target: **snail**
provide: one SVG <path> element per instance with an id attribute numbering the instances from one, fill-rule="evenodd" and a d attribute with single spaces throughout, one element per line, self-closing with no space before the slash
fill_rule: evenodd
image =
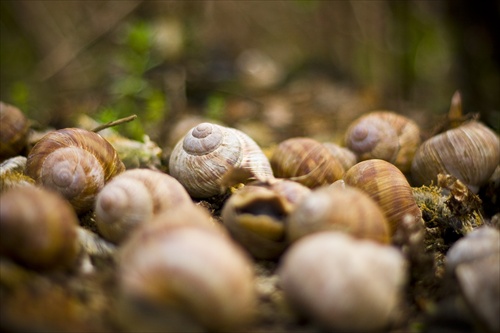
<path id="1" fill-rule="evenodd" d="M 419 127 L 414 121 L 402 115 L 389 111 L 374 111 L 362 116 L 350 124 L 345 134 L 345 143 L 347 147 L 357 155 L 360 161 L 371 159 L 381 159 L 392 163 L 405 173 L 409 172 L 414 154 L 421 143 Z"/>
<path id="2" fill-rule="evenodd" d="M 77 232 L 78 219 L 70 204 L 57 193 L 33 186 L 24 186 L 10 189 L 0 195 L 0 255 L 5 256 L 27 267 L 42 270 L 54 270 L 71 268 L 77 261 L 80 250 L 80 245 Z"/>
<path id="3" fill-rule="evenodd" d="M 192 205 L 192 201 L 189 195 L 180 183 L 174 178 L 164 173 L 147 169 L 131 169 L 120 174 L 107 183 L 97 195 L 95 206 L 96 222 L 99 232 L 103 237 L 115 243 L 121 242 L 138 224 L 146 222 L 156 215 L 163 211 L 187 204 Z"/>
<path id="4" fill-rule="evenodd" d="M 487 331 L 494 332 L 500 331 L 500 321 L 498 315 L 500 311 L 500 231 L 487 225 L 476 229 L 457 241 L 448 251 L 446 255 L 446 270 L 456 276 L 462 294 L 465 299 L 468 306 L 473 314 L 487 327 Z"/>
<path id="5" fill-rule="evenodd" d="M 186 331 L 228 331 L 241 330 L 255 317 L 256 293 L 254 289 L 254 273 L 251 261 L 244 251 L 231 239 L 222 235 L 219 229 L 208 227 L 209 220 L 192 223 L 193 214 L 186 215 L 184 222 L 180 214 L 171 214 L 177 217 L 177 222 L 171 223 L 167 220 L 142 225 L 125 241 L 118 254 L 118 287 L 120 298 L 119 314 L 123 326 L 133 331 L 169 331 L 173 332 Z M 203 219 L 203 214 L 198 214 L 198 219 Z"/>
<path id="6" fill-rule="evenodd" d="M 302 137 L 295 137 L 282 141 L 275 149 L 270 160 L 274 173 L 276 177 L 289 179 L 300 183 L 308 187 L 312 188 L 324 185 L 330 184 L 342 177 L 344 170 L 341 163 L 334 158 L 334 157 L 324 145 L 314 139 Z"/>
<path id="7" fill-rule="evenodd" d="M 393 247 L 368 240 L 356 239 L 347 234 L 331 231 L 325 231 L 309 235 L 292 244 L 283 257 L 278 268 L 279 283 L 283 290 L 286 298 L 294 308 L 329 331 L 342 332 L 361 332 L 382 331 L 390 325 L 399 306 L 406 281 L 406 263 L 400 251 Z"/>
<path id="8" fill-rule="evenodd" d="M 487 182 L 500 162 L 500 140 L 498 135 L 479 121 L 472 120 L 457 127 L 436 135 L 423 142 L 415 154 L 411 168 L 411 176 L 416 185 L 427 185 L 438 180 L 436 176 L 440 173 L 452 175 L 465 183 L 470 190 L 477 194 L 479 187 Z"/>
<path id="9" fill-rule="evenodd" d="M 96 195 L 103 187 L 105 183 L 125 169 L 113 147 L 97 133 L 77 128 L 67 128 L 50 132 L 40 139 L 30 152 L 27 159 L 25 174 L 34 179 L 36 183 L 60 193 L 71 203 L 78 214 L 92 209 Z"/>
<path id="10" fill-rule="evenodd" d="M 343 147 L 335 143 L 331 142 L 324 142 L 323 145 L 327 147 L 330 152 L 342 165 L 345 171 L 346 170 L 347 170 L 351 167 L 358 162 L 357 157 L 353 152 L 346 147 Z"/>
<path id="11" fill-rule="evenodd" d="M 18 155 L 26 145 L 30 126 L 27 118 L 17 107 L 4 103 L 0 101 L 0 161 Z"/>
<path id="12" fill-rule="evenodd" d="M 304 199 L 290 215 L 288 219 L 287 230 L 288 239 L 293 242 L 306 235 L 317 232 L 327 230 L 340 231 L 345 232 L 355 237 L 370 239 L 383 243 L 389 243 L 390 239 L 390 231 L 388 223 L 383 213 L 376 203 L 366 194 L 362 191 L 353 187 L 332 185 L 333 186 L 323 187 L 316 189 Z"/>
<path id="13" fill-rule="evenodd" d="M 309 188 L 292 181 L 280 179 L 267 182 L 257 182 L 248 184 L 230 196 L 224 205 L 221 216 L 223 224 L 235 239 L 257 259 L 276 259 L 283 253 L 288 244 L 286 237 L 286 219 L 300 201 L 304 199 L 310 192 Z"/>
<path id="14" fill-rule="evenodd" d="M 422 214 L 413 196 L 411 187 L 403 173 L 397 167 L 390 163 L 379 159 L 372 159 L 357 163 L 346 172 L 343 178 L 346 184 L 361 189 L 377 202 L 384 213 L 389 223 L 392 236 L 394 234 L 405 217 L 405 215 L 409 215 L 414 219 L 415 223 L 421 223 Z"/>
<path id="15" fill-rule="evenodd" d="M 182 184 L 193 198 L 207 198 L 221 193 L 220 180 L 231 167 L 238 167 L 249 169 L 256 179 L 265 179 L 274 178 L 268 159 L 254 140 L 241 131 L 231 128 L 205 122 L 194 127 L 177 143 L 172 152 L 169 161 L 169 173 Z"/>

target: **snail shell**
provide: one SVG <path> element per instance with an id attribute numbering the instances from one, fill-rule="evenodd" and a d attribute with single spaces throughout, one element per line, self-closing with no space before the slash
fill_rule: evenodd
<path id="1" fill-rule="evenodd" d="M 286 237 L 286 220 L 288 216 L 295 208 L 300 201 L 310 193 L 310 189 L 296 182 L 281 179 L 268 183 L 261 183 L 249 184 L 237 191 L 225 202 L 222 212 L 222 222 L 236 240 L 256 258 L 261 259 L 276 259 L 283 253 L 288 244 Z"/>
<path id="2" fill-rule="evenodd" d="M 344 169 L 345 170 L 347 170 L 351 167 L 358 162 L 357 157 L 353 152 L 346 147 L 343 147 L 335 143 L 331 142 L 324 142 L 323 145 L 327 147 L 327 148 L 330 152 L 335 158 L 337 160 L 341 163 Z"/>
<path id="3" fill-rule="evenodd" d="M 36 181 L 36 183 L 60 193 L 71 203 L 77 213 L 82 213 L 92 208 L 97 193 L 101 190 L 105 183 L 125 169 L 113 147 L 97 133 L 76 128 L 67 128 L 48 133 L 33 147 L 28 156 L 25 173 Z"/>
<path id="4" fill-rule="evenodd" d="M 345 232 L 355 237 L 370 239 L 383 243 L 389 243 L 390 239 L 390 231 L 388 223 L 383 213 L 376 203 L 366 194 L 362 191 L 353 187 L 347 186 L 343 187 L 337 186 L 330 186 L 316 189 L 304 199 L 290 215 L 288 220 L 287 231 L 289 240 L 293 242 L 306 235 L 317 232 L 328 230 Z"/>
<path id="5" fill-rule="evenodd" d="M 138 224 L 147 222 L 154 216 L 165 210 L 192 203 L 191 198 L 181 184 L 174 178 L 164 173 L 147 169 L 131 169 L 120 174 L 107 183 L 97 195 L 95 207 L 96 223 L 100 234 L 105 238 L 115 243 L 121 242 Z"/>
<path id="6" fill-rule="evenodd" d="M 201 227 L 186 220 L 185 223 L 156 223 L 144 224 L 131 235 L 120 250 L 118 257 L 118 278 L 121 301 L 121 317 L 124 325 L 135 331 L 169 331 L 173 332 L 186 331 L 231 331 L 237 329 L 241 330 L 252 318 L 255 310 L 256 298 L 254 287 L 254 274 L 250 260 L 239 246 L 228 237 L 223 237 L 218 230 Z"/>
<path id="7" fill-rule="evenodd" d="M 7 158 L 15 156 L 20 153 L 27 143 L 27 139 L 29 130 L 29 124 L 28 120 L 22 112 L 17 107 L 4 103 L 0 101 L 0 161 Z"/>
<path id="8" fill-rule="evenodd" d="M 252 175 L 258 179 L 268 179 L 274 177 L 268 160 L 255 141 L 241 131 L 231 128 L 209 123 L 201 123 L 190 130 L 183 139 L 178 142 L 172 152 L 169 162 L 169 173 L 181 183 L 193 198 L 205 198 L 220 194 L 220 181 L 224 174 L 232 167 L 242 167 L 250 170 Z"/>
<path id="9" fill-rule="evenodd" d="M 355 120 L 348 128 L 345 135 L 345 145 L 358 156 L 359 160 L 376 159 L 382 159 L 392 163 L 405 173 L 410 170 L 413 157 L 420 144 L 420 130 L 417 124 L 412 120 L 402 115 L 389 111 L 373 111 Z"/>
<path id="10" fill-rule="evenodd" d="M 486 183 L 497 167 L 500 163 L 500 140 L 497 134 L 481 123 L 477 121 L 470 121 L 458 127 L 432 137 L 423 143 L 417 151 L 414 158 L 411 169 L 411 175 L 416 184 L 421 185 L 437 181 L 437 175 L 440 173 L 452 175 L 464 182 L 474 193 L 478 192 L 480 186 Z"/>
<path id="11" fill-rule="evenodd" d="M 356 239 L 344 233 L 327 231 L 309 235 L 292 244 L 281 260 L 278 270 L 279 280 L 287 300 L 299 311 L 323 326 L 329 331 L 342 332 L 361 332 L 382 331 L 390 324 L 395 312 L 400 305 L 403 290 L 406 280 L 406 265 L 403 256 L 396 248 L 367 240 Z"/>
<path id="12" fill-rule="evenodd" d="M 56 193 L 33 186 L 24 186 L 10 189 L 0 196 L 0 255 L 8 257 L 30 268 L 47 270 L 68 268 L 75 264 L 80 250 L 77 231 L 78 219 L 70 204 Z"/>
<path id="13" fill-rule="evenodd" d="M 405 218 L 405 215 L 409 215 L 414 219 L 415 223 L 421 223 L 421 212 L 413 196 L 412 189 L 405 176 L 397 167 L 390 163 L 379 159 L 374 159 L 360 162 L 355 165 L 346 172 L 343 178 L 346 184 L 361 189 L 377 202 L 384 213 L 389 223 L 392 236 Z"/>
<path id="14" fill-rule="evenodd" d="M 312 188 L 333 183 L 335 181 L 342 178 L 344 171 L 341 163 L 334 158 L 334 157 L 324 145 L 314 139 L 302 137 L 295 137 L 283 141 L 277 146 L 272 155 L 270 162 L 276 177 L 289 179 L 300 183 L 308 187 Z"/>

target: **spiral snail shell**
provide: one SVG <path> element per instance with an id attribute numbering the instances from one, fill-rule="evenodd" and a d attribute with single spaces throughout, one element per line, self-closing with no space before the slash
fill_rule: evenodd
<path id="1" fill-rule="evenodd" d="M 17 107 L 4 103 L 0 101 L 0 161 L 1 161 L 7 158 L 15 156 L 21 152 L 26 145 L 29 129 L 29 123 L 26 117 Z"/>
<path id="2" fill-rule="evenodd" d="M 187 204 L 191 205 L 192 201 L 187 192 L 176 179 L 164 173 L 147 169 L 131 169 L 120 174 L 107 183 L 97 195 L 95 207 L 96 223 L 100 234 L 105 238 L 115 243 L 120 243 L 138 224 L 148 222 L 153 216 L 165 210 L 175 208 Z"/>
<path id="3" fill-rule="evenodd" d="M 417 124 L 412 120 L 402 115 L 389 111 L 373 111 L 355 120 L 348 128 L 345 135 L 345 145 L 356 154 L 360 161 L 370 159 L 381 159 L 392 163 L 398 167 L 401 171 L 406 172 L 410 170 L 413 157 L 420 144 L 420 130 Z"/>
<path id="4" fill-rule="evenodd" d="M 72 204 L 77 213 L 82 213 L 92 208 L 97 193 L 101 190 L 105 183 L 118 174 L 125 170 L 124 166 L 113 147 L 97 133 L 77 128 L 68 128 L 50 132 L 37 142 L 28 155 L 25 173 L 36 181 L 36 183 L 60 193 Z"/>
<path id="5" fill-rule="evenodd" d="M 413 181 L 418 185 L 429 184 L 437 181 L 437 175 L 440 173 L 453 175 L 467 185 L 471 191 L 477 193 L 480 186 L 486 183 L 500 163 L 500 140 L 497 134 L 480 122 L 473 120 L 462 125 L 432 137 L 423 143 L 417 151 L 413 160 L 411 168 L 411 173 Z"/>
<path id="6" fill-rule="evenodd" d="M 370 196 L 380 207 L 384 213 L 389 223 L 392 236 L 408 213 L 414 219 L 415 223 L 421 223 L 421 212 L 414 199 L 411 187 L 403 173 L 394 165 L 386 161 L 378 159 L 372 159 L 357 163 L 346 172 L 343 179 L 347 185 L 353 186 L 362 190 Z"/>
<path id="7" fill-rule="evenodd" d="M 78 219 L 70 204 L 57 193 L 33 186 L 24 186 L 10 189 L 0 195 L 0 255 L 8 257 L 21 264 L 31 268 L 44 270 L 63 269 L 69 268 L 76 262 L 80 249 L 77 231 Z"/>
<path id="8" fill-rule="evenodd" d="M 337 160 L 334 157 L 324 145 L 314 139 L 303 137 L 294 137 L 281 142 L 275 149 L 270 160 L 275 176 L 281 178 L 289 179 L 300 183 L 308 187 L 312 188 L 333 183 L 335 181 L 342 178 L 344 171 L 342 164 Z"/>
<path id="9" fill-rule="evenodd" d="M 254 178 L 265 179 L 273 178 L 273 173 L 267 158 L 255 141 L 244 133 L 236 129 L 205 122 L 193 127 L 176 145 L 171 154 L 169 162 L 169 173 L 181 183 L 193 198 L 205 198 L 220 194 L 220 180 L 230 167 L 241 167 L 250 170 Z"/>
<path id="10" fill-rule="evenodd" d="M 383 243 L 389 243 L 390 239 L 390 232 L 388 223 L 383 213 L 376 203 L 366 194 L 362 191 L 353 187 L 332 185 L 332 186 L 318 188 L 313 191 L 300 202 L 295 210 L 290 215 L 288 219 L 287 230 L 287 235 L 290 242 L 295 242 L 300 238 L 312 233 L 328 230 L 333 231 L 339 231 L 347 233 L 354 237 L 374 240 Z"/>

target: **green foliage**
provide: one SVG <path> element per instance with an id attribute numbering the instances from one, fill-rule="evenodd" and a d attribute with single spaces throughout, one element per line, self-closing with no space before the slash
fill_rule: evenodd
<path id="1" fill-rule="evenodd" d="M 146 132 L 145 126 L 161 119 L 165 111 L 166 106 L 164 94 L 160 88 L 155 86 L 153 82 L 146 77 L 147 71 L 157 66 L 160 62 L 152 51 L 153 34 L 151 26 L 144 21 L 139 20 L 124 26 L 120 32 L 117 52 L 114 56 L 116 69 L 116 73 L 113 77 L 108 92 L 111 100 L 98 113 L 97 117 L 100 122 L 107 122 L 134 114 L 138 114 L 138 119 L 120 126 L 119 131 L 128 137 L 137 140 L 141 140 Z"/>
<path id="2" fill-rule="evenodd" d="M 208 97 L 206 105 L 207 105 L 206 110 L 206 114 L 207 118 L 217 121 L 221 121 L 224 115 L 225 106 L 226 102 L 225 103 L 225 98 L 219 94 L 213 94 Z"/>

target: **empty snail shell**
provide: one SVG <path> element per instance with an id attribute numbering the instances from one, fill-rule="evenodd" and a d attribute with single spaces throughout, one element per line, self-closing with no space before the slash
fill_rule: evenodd
<path id="1" fill-rule="evenodd" d="M 220 180 L 230 167 L 241 167 L 250 170 L 253 176 L 258 179 L 268 179 L 273 177 L 269 161 L 255 141 L 239 130 L 210 123 L 201 123 L 190 130 L 176 145 L 171 154 L 169 162 L 169 173 L 181 183 L 193 198 L 205 198 L 220 194 Z"/>
<path id="2" fill-rule="evenodd" d="M 345 135 L 345 145 L 358 156 L 359 160 L 376 159 L 382 159 L 392 163 L 405 173 L 410 170 L 413 157 L 421 142 L 420 135 L 420 130 L 417 124 L 412 120 L 402 115 L 389 111 L 373 111 L 355 120 L 348 128 Z"/>
<path id="3" fill-rule="evenodd" d="M 331 142 L 324 142 L 323 145 L 327 147 L 330 152 L 342 165 L 345 171 L 346 170 L 347 170 L 351 167 L 358 162 L 357 157 L 353 152 L 346 147 L 343 147 L 335 143 Z"/>
<path id="4" fill-rule="evenodd" d="M 26 117 L 17 107 L 4 103 L 0 101 L 0 161 L 10 157 L 17 156 L 27 144 L 27 140 L 29 129 L 29 123 Z"/>
<path id="5" fill-rule="evenodd" d="M 120 174 L 107 183 L 97 195 L 95 207 L 96 223 L 100 234 L 105 238 L 115 243 L 121 242 L 138 224 L 147 222 L 154 216 L 165 210 L 192 203 L 191 198 L 181 184 L 174 178 L 164 173 L 147 169 L 131 169 Z"/>
<path id="6" fill-rule="evenodd" d="M 466 184 L 474 193 L 478 192 L 480 186 L 486 183 L 497 167 L 500 163 L 500 140 L 498 135 L 479 121 L 472 120 L 458 127 L 449 130 L 432 137 L 423 143 L 417 151 L 414 157 L 411 169 L 412 180 L 418 185 L 429 184 L 437 181 L 437 177 L 438 173 L 451 174 Z"/>
<path id="7" fill-rule="evenodd" d="M 347 186 L 330 186 L 316 189 L 304 199 L 290 215 L 288 220 L 287 231 L 289 240 L 293 242 L 306 235 L 317 232 L 328 230 L 345 232 L 355 237 L 370 239 L 383 243 L 389 243 L 390 239 L 390 232 L 388 223 L 383 213 L 376 203 L 366 194 L 362 191 L 353 187 Z"/>
<path id="8" fill-rule="evenodd" d="M 36 183 L 60 193 L 71 203 L 78 214 L 93 208 L 95 197 L 105 183 L 125 169 L 116 152 L 112 146 L 98 134 L 93 132 L 76 128 L 67 128 L 48 133 L 33 147 L 28 156 L 25 173 L 36 181 Z"/>
<path id="9" fill-rule="evenodd" d="M 169 331 L 173 332 L 186 331 L 231 331 L 243 328 L 253 317 L 255 312 L 256 296 L 254 288 L 254 274 L 250 259 L 237 244 L 228 237 L 223 237 L 218 231 L 201 227 L 187 222 L 178 224 L 162 223 L 144 224 L 133 233 L 122 246 L 118 256 L 118 277 L 120 300 L 120 316 L 124 326 L 135 331 Z"/>
<path id="10" fill-rule="evenodd" d="M 309 188 L 295 182 L 281 179 L 266 183 L 251 183 L 240 189 L 225 202 L 222 212 L 222 222 L 236 240 L 256 258 L 263 259 L 276 259 L 283 253 L 288 244 L 286 237 L 286 219 L 300 201 L 310 193 Z"/>
<path id="11" fill-rule="evenodd" d="M 344 233 L 327 231 L 309 235 L 292 244 L 283 257 L 278 268 L 279 281 L 287 300 L 300 312 L 318 323 L 329 331 L 342 332 L 364 332 L 381 331 L 389 326 L 394 319 L 394 315 L 401 303 L 403 288 L 406 282 L 406 265 L 402 254 L 396 248 L 367 240 L 356 239 Z"/>
<path id="12" fill-rule="evenodd" d="M 334 157 L 324 145 L 314 139 L 302 137 L 294 137 L 281 142 L 275 149 L 271 157 L 270 162 L 276 177 L 289 179 L 300 183 L 308 187 L 312 188 L 333 183 L 335 181 L 342 178 L 344 171 L 341 163 L 334 158 Z"/>
<path id="13" fill-rule="evenodd" d="M 347 171 L 343 178 L 346 184 L 359 188 L 369 195 L 380 207 L 384 213 L 389 223 L 391 234 L 394 234 L 402 222 L 406 215 L 410 215 L 415 221 L 415 223 L 421 223 L 421 212 L 413 196 L 411 187 L 403 173 L 391 163 L 378 159 L 373 159 L 365 161 L 359 162 Z"/>
<path id="14" fill-rule="evenodd" d="M 80 249 L 77 232 L 78 219 L 70 204 L 56 193 L 33 186 L 24 186 L 10 189 L 0 196 L 0 255 L 8 257 L 21 264 L 31 268 L 46 270 L 70 268 L 76 262 Z"/>

